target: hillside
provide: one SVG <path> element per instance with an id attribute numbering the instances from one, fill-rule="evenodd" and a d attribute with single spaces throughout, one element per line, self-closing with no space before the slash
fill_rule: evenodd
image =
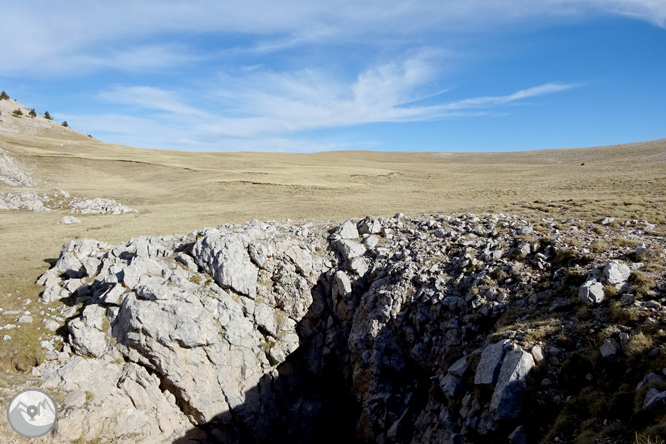
<path id="1" fill-rule="evenodd" d="M 662 394 L 661 369 L 664 365 L 664 234 L 666 230 L 666 139 L 606 147 L 498 153 L 329 152 L 310 154 L 238 153 L 196 153 L 140 149 L 104 143 L 41 117 L 29 118 L 29 108 L 5 99 L 0 104 L 0 232 L 0 304 L 6 340 L 0 342 L 0 362 L 6 397 L 29 380 L 32 367 L 55 388 L 67 387 L 68 369 L 93 374 L 107 370 L 125 388 L 114 408 L 127 409 L 139 395 L 153 401 L 138 410 L 135 433 L 158 433 L 146 423 L 177 418 L 165 436 L 184 434 L 196 442 L 224 436 L 244 442 L 266 442 L 280 422 L 275 418 L 248 441 L 248 425 L 262 407 L 228 393 L 239 391 L 291 408 L 293 430 L 274 442 L 344 442 L 361 437 L 370 442 L 411 442 L 407 437 L 417 433 L 421 442 L 459 442 L 497 442 L 525 424 L 528 436 L 571 442 L 625 442 L 633 432 L 653 433 L 664 415 L 658 400 L 641 410 L 650 389 Z M 537 345 L 549 360 L 517 379 L 525 383 L 526 410 L 500 418 L 492 398 L 499 382 L 474 383 L 486 349 L 497 350 L 497 371 L 505 353 L 538 360 Z M 229 351 L 208 327 L 177 327 L 191 321 L 169 317 L 165 292 L 173 292 L 197 316 L 212 317 L 211 325 L 222 325 L 226 342 L 240 341 L 256 357 Z M 74 425 L 91 412 L 89 399 L 61 391 L 76 413 L 59 436 L 77 439 L 76 433 L 98 434 L 119 433 L 110 422 L 83 430 Z M 235 363 L 227 371 L 244 373 L 218 387 L 204 386 L 210 378 L 178 379 L 180 358 L 213 377 L 215 360 Z M 340 431 L 322 431 L 307 422 L 333 414 L 326 406 L 335 390 L 347 393 L 336 406 L 349 412 Z M 288 397 L 276 387 L 292 391 L 300 375 L 309 380 L 312 398 Z M 532 424 L 540 392 L 549 408 L 576 419 L 547 415 Z M 603 273 L 613 260 L 631 270 L 616 283 Z M 598 281 L 605 295 L 602 302 L 581 287 Z M 590 400 L 615 391 L 623 396 L 599 407 Z M 141 316 L 159 321 L 154 330 L 136 331 Z M 315 380 L 325 376 L 335 378 L 330 393 Z M 607 338 L 615 350 L 610 359 L 600 357 Z M 309 352 L 328 355 L 316 370 Z M 221 314 L 226 309 L 244 319 L 236 325 Z M 206 362 L 198 359 L 203 346 L 212 346 Z M 659 377 L 634 390 L 651 371 Z M 433 427 L 438 416 L 451 430 Z M 580 431 L 599 441 L 576 440 Z M 266 377 L 275 390 L 260 391 Z M 403 390 L 394 384 L 406 378 L 410 381 Z M 317 441 L 314 432 L 336 437 Z M 248 255 L 247 262 L 223 264 Z M 352 313 L 361 310 L 367 317 L 355 319 Z M 266 290 L 260 299 L 250 288 Z M 226 306 L 207 305 L 211 297 Z M 19 107 L 24 117 L 9 116 Z M 602 441 L 615 432 L 617 441 Z"/>

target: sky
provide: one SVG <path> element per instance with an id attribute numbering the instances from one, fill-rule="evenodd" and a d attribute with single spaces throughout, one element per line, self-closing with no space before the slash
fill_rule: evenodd
<path id="1" fill-rule="evenodd" d="M 197 151 L 315 152 L 333 150 L 436 151 L 479 152 L 586 147 L 666 138 L 666 0 L 377 0 L 355 1 L 247 0 L 242 2 L 199 0 L 119 0 L 108 2 L 36 0 L 4 3 L 0 39 L 0 88 L 23 104 L 104 141 L 137 147 Z"/>

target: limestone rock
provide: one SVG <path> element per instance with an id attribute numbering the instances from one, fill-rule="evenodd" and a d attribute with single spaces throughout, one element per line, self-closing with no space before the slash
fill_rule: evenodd
<path id="1" fill-rule="evenodd" d="M 230 235 L 222 237 L 213 233 L 198 240 L 193 248 L 193 255 L 197 264 L 214 277 L 216 282 L 223 288 L 230 288 L 243 295 L 252 297 L 256 296 L 257 274 L 257 269 L 251 262 L 247 249 L 247 240 L 239 235 Z"/>
<path id="2" fill-rule="evenodd" d="M 611 338 L 606 338 L 603 344 L 599 349 L 601 354 L 603 358 L 607 358 L 613 356 L 617 354 L 619 350 L 619 346 L 616 340 Z"/>
<path id="3" fill-rule="evenodd" d="M 355 239 L 359 237 L 359 232 L 355 223 L 350 220 L 347 220 L 341 225 L 336 229 L 335 233 L 339 235 L 343 239 Z"/>
<path id="4" fill-rule="evenodd" d="M 502 362 L 506 348 L 511 342 L 507 340 L 503 340 L 499 342 L 488 346 L 482 353 L 475 374 L 474 383 L 478 385 L 491 385 L 495 384 L 499 375 Z"/>
<path id="5" fill-rule="evenodd" d="M 60 225 L 64 225 L 80 223 L 82 222 L 78 219 L 72 216 L 64 216 L 60 222 L 57 223 Z"/>
<path id="6" fill-rule="evenodd" d="M 648 410 L 658 407 L 656 406 L 661 406 L 666 405 L 666 391 L 660 392 L 654 388 L 650 388 L 646 394 L 643 405 L 643 410 Z"/>
<path id="7" fill-rule="evenodd" d="M 627 265 L 621 264 L 616 261 L 612 261 L 605 266 L 603 272 L 604 277 L 610 284 L 614 285 L 621 284 L 627 281 L 631 273 L 631 269 Z"/>
<path id="8" fill-rule="evenodd" d="M 343 239 L 335 241 L 335 246 L 338 251 L 343 255 L 345 262 L 357 257 L 364 255 L 366 251 L 365 247 L 360 243 L 350 240 Z"/>
<path id="9" fill-rule="evenodd" d="M 603 301 L 605 297 L 605 294 L 602 283 L 592 279 L 584 283 L 579 289 L 579 298 L 588 305 L 592 305 Z"/>
<path id="10" fill-rule="evenodd" d="M 520 413 L 522 406 L 522 394 L 526 386 L 526 380 L 529 372 L 535 364 L 531 354 L 520 349 L 508 351 L 503 362 L 494 392 L 491 399 L 490 408 L 498 420 L 505 420 L 517 418 Z"/>
<path id="11" fill-rule="evenodd" d="M 370 217 L 366 217 L 365 219 L 361 220 L 358 224 L 358 232 L 361 234 L 377 234 L 381 232 L 382 228 L 382 224 L 377 220 Z"/>
<path id="12" fill-rule="evenodd" d="M 167 392 L 163 393 L 159 388 L 160 380 L 154 375 L 150 375 L 144 368 L 134 364 L 117 364 L 77 357 L 61 366 L 44 372 L 42 389 L 57 388 L 71 392 L 65 399 L 52 437 L 58 442 L 67 442 L 81 438 L 91 440 L 101 437 L 117 437 L 114 442 L 127 444 L 139 441 L 147 444 L 169 442 L 183 435 L 190 426 L 189 421 L 176 405 L 174 397 Z M 86 408 L 88 403 L 94 404 L 95 408 Z"/>

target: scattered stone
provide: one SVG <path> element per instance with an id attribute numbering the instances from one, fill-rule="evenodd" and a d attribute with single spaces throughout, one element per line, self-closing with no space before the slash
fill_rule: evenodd
<path id="1" fill-rule="evenodd" d="M 545 359 L 542 348 L 538 345 L 534 345 L 530 351 L 536 364 L 539 365 L 543 365 L 545 361 Z"/>
<path id="2" fill-rule="evenodd" d="M 611 338 L 606 338 L 603 344 L 600 348 L 600 352 L 603 358 L 607 358 L 616 355 L 619 350 L 619 346 L 616 340 Z"/>
<path id="3" fill-rule="evenodd" d="M 33 322 L 33 317 L 28 315 L 24 315 L 20 317 L 19 317 L 17 321 L 20 324 L 28 324 Z"/>
<path id="4" fill-rule="evenodd" d="M 511 444 L 528 444 L 527 437 L 527 431 L 525 426 L 521 425 L 515 428 L 513 432 L 508 436 L 508 438 Z"/>
<path id="5" fill-rule="evenodd" d="M 581 300 L 587 304 L 591 305 L 599 303 L 603 301 L 605 297 L 605 293 L 603 287 L 601 283 L 593 279 L 586 282 L 580 287 L 578 295 Z"/>
<path id="6" fill-rule="evenodd" d="M 653 382 L 659 381 L 663 380 L 663 377 L 659 375 L 654 373 L 649 373 L 651 374 L 646 375 L 644 379 L 637 385 L 636 390 L 637 392 L 641 390 L 644 387 Z"/>
<path id="7" fill-rule="evenodd" d="M 654 388 L 650 388 L 646 394 L 643 405 L 643 410 L 649 410 L 661 406 L 666 405 L 666 391 L 660 392 Z"/>
<path id="8" fill-rule="evenodd" d="M 630 275 L 631 271 L 629 267 L 616 261 L 613 261 L 606 265 L 603 271 L 604 278 L 611 284 L 614 285 L 621 284 L 627 281 Z"/>
<path id="9" fill-rule="evenodd" d="M 337 234 L 343 239 L 355 239 L 359 237 L 359 232 L 355 223 L 350 220 L 346 220 L 342 225 L 341 224 L 335 232 Z"/>
<path id="10" fill-rule="evenodd" d="M 64 216 L 60 222 L 59 221 L 58 225 L 65 225 L 70 224 L 81 223 L 81 221 L 73 216 Z"/>
<path id="11" fill-rule="evenodd" d="M 378 220 L 368 217 L 365 218 L 358 223 L 358 230 L 359 234 L 376 234 L 380 233 L 382 229 L 382 224 Z"/>
<path id="12" fill-rule="evenodd" d="M 354 258 L 364 255 L 366 251 L 365 247 L 361 244 L 355 241 L 342 239 L 335 241 L 335 246 L 338 251 L 342 254 L 345 261 L 349 261 Z"/>
<path id="13" fill-rule="evenodd" d="M 138 210 L 128 207 L 110 199 L 98 198 L 92 199 L 73 199 L 70 203 L 69 207 L 71 213 L 86 214 L 109 214 L 116 215 L 130 213 L 138 213 Z"/>

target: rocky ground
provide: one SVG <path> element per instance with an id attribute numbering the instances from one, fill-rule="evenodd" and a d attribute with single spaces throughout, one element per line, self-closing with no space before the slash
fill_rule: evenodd
<path id="1" fill-rule="evenodd" d="M 618 223 L 610 218 L 594 221 L 545 219 L 530 222 L 510 215 L 444 215 L 410 218 L 398 213 L 395 217 L 299 225 L 257 221 L 207 228 L 182 236 L 140 237 L 115 246 L 87 239 L 65 244 L 55 265 L 40 277 L 43 303 L 62 301 L 62 309 L 52 309 L 43 327 L 55 331 L 53 339 L 42 343 L 48 359 L 32 370 L 42 388 L 59 396 L 61 412 L 52 440 L 59 442 L 81 439 L 115 442 L 345 443 L 350 442 L 405 443 L 598 443 L 651 442 L 666 434 L 666 307 L 666 241 L 661 227 L 637 220 Z"/>
<path id="2" fill-rule="evenodd" d="M 121 204 L 111 199 L 96 198 L 92 199 L 78 198 L 71 198 L 69 192 L 58 189 L 53 189 L 50 193 L 46 192 L 40 193 L 33 191 L 29 191 L 0 193 L 0 210 L 10 210 L 51 211 L 57 209 L 68 209 L 71 213 L 84 214 L 110 214 L 114 215 L 139 212 L 137 210 Z"/>

